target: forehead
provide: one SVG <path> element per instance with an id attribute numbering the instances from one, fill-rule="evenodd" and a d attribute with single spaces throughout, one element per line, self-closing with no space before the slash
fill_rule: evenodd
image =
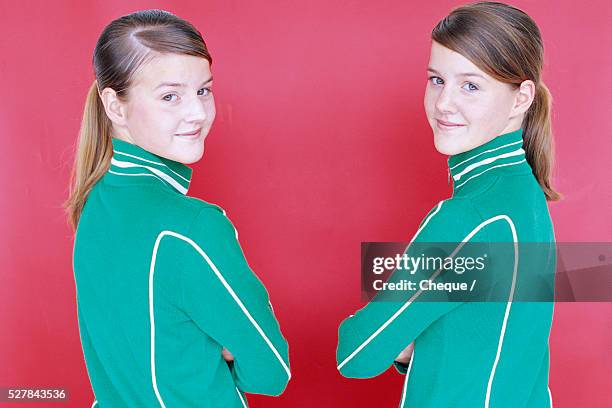
<path id="1" fill-rule="evenodd" d="M 142 86 L 155 88 L 159 84 L 167 82 L 193 84 L 193 86 L 198 86 L 204 81 L 210 78 L 211 74 L 209 62 L 204 58 L 189 55 L 175 54 L 154 54 L 150 59 L 146 61 L 134 75 L 134 86 Z"/>
<path id="2" fill-rule="evenodd" d="M 443 46 L 435 41 L 432 41 L 431 52 L 430 56 L 429 67 L 434 69 L 440 73 L 451 75 L 456 75 L 460 73 L 472 73 L 479 74 L 486 78 L 491 78 L 483 71 L 468 59 L 459 53 Z"/>

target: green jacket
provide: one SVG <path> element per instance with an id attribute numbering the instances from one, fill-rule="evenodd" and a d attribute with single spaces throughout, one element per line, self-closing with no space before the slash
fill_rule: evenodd
<path id="1" fill-rule="evenodd" d="M 273 312 L 266 289 L 247 264 L 238 241 L 238 234 L 220 207 L 186 195 L 193 171 L 186 165 L 158 156 L 130 143 L 113 138 L 113 155 L 110 169 L 94 186 L 85 204 L 75 235 L 73 265 L 77 295 L 79 329 L 86 365 L 98 408 L 141 407 L 248 407 L 244 393 L 280 395 L 290 379 L 288 346 Z M 220 353 L 224 346 L 234 355 L 234 361 L 228 364 Z"/>
<path id="2" fill-rule="evenodd" d="M 345 377 L 368 378 L 381 374 L 393 364 L 396 356 L 411 343 L 415 342 L 413 356 L 407 366 L 395 362 L 396 369 L 406 376 L 402 393 L 398 396 L 399 406 L 414 408 L 535 407 L 539 408 L 552 406 L 552 399 L 548 386 L 549 364 L 549 336 L 553 313 L 553 301 L 531 302 L 513 302 L 514 286 L 506 286 L 508 301 L 486 302 L 445 302 L 415 301 L 420 296 L 428 296 L 423 292 L 403 301 L 372 301 L 340 324 L 337 352 L 338 369 Z M 477 148 L 448 157 L 449 175 L 453 180 L 453 196 L 435 205 L 422 221 L 411 242 L 507 242 L 512 243 L 541 242 L 551 249 L 541 268 L 554 271 L 556 256 L 554 232 L 544 194 L 526 160 L 522 137 L 523 129 L 498 136 Z M 510 269 L 517 287 L 528 274 L 539 273 L 516 249 Z"/>

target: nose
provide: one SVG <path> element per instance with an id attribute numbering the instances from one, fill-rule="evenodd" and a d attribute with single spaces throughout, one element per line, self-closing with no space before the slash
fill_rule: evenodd
<path id="1" fill-rule="evenodd" d="M 435 106 L 438 111 L 442 113 L 454 113 L 455 109 L 454 97 L 452 93 L 451 87 L 443 87 L 442 91 L 438 95 Z"/>
<path id="2" fill-rule="evenodd" d="M 196 97 L 196 98 L 192 99 L 188 105 L 185 120 L 189 122 L 204 122 L 208 116 L 205 104 L 203 101 Z"/>

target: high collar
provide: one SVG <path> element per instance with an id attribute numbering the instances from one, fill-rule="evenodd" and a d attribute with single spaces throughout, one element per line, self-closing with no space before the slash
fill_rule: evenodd
<path id="1" fill-rule="evenodd" d="M 134 144 L 112 137 L 113 155 L 111 161 L 111 165 L 108 171 L 116 181 L 123 183 L 138 182 L 144 180 L 152 180 L 156 182 L 160 182 L 170 187 L 180 193 L 186 195 L 190 184 L 193 170 L 185 164 L 162 157 L 152 153 Z"/>
<path id="2" fill-rule="evenodd" d="M 451 176 L 453 181 L 453 192 L 474 186 L 485 181 L 487 177 L 497 175 L 501 172 L 513 172 L 526 173 L 531 168 L 527 162 L 523 145 L 523 129 L 519 128 L 518 130 L 502 134 L 479 146 L 467 151 L 454 155 L 449 156 L 448 163 L 449 183 Z"/>

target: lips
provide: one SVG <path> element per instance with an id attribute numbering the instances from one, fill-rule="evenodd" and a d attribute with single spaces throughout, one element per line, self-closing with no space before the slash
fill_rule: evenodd
<path id="1" fill-rule="evenodd" d="M 190 132 L 180 133 L 175 134 L 178 136 L 182 136 L 191 137 L 199 135 L 202 129 L 200 128 L 197 129 Z"/>
<path id="2" fill-rule="evenodd" d="M 437 125 L 440 129 L 447 130 L 459 128 L 464 126 L 466 125 L 450 122 L 445 121 L 438 119 L 436 119 Z"/>

